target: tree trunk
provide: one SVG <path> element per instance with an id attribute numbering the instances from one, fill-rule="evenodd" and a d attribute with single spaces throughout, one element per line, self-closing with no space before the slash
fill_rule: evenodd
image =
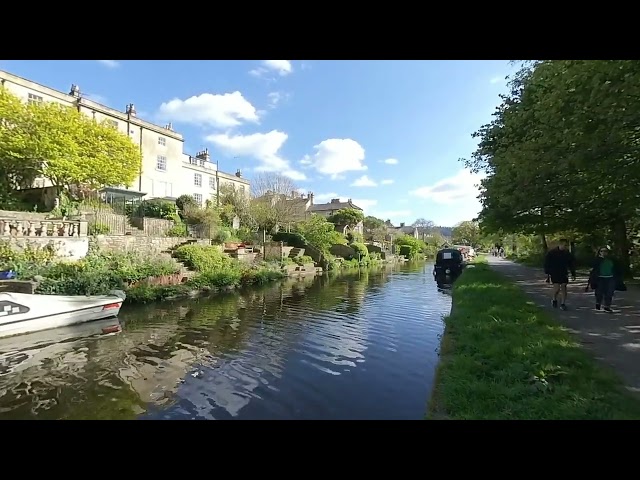
<path id="1" fill-rule="evenodd" d="M 620 218 L 615 220 L 612 226 L 613 242 L 613 253 L 620 263 L 624 276 L 627 277 L 630 275 L 630 255 L 629 257 L 630 244 L 628 238 L 626 222 L 624 219 Z"/>
<path id="2" fill-rule="evenodd" d="M 540 237 L 540 244 L 542 249 L 542 253 L 546 255 L 546 254 L 548 251 L 548 245 L 547 241 L 546 236 L 545 234 L 541 234 Z"/>

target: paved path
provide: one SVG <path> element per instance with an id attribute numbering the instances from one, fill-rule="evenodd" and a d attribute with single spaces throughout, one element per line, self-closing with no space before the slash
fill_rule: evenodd
<path id="1" fill-rule="evenodd" d="M 559 322 L 578 336 L 584 346 L 593 352 L 597 359 L 611 366 L 622 378 L 630 390 L 640 394 L 640 290 L 633 286 L 626 292 L 616 292 L 613 304 L 615 314 L 595 311 L 595 299 L 593 291 L 585 292 L 587 277 L 578 275 L 576 282 L 568 285 L 567 311 L 553 309 L 551 305 L 551 286 L 545 282 L 546 277 L 541 269 L 524 266 L 510 261 L 488 256 L 488 262 L 492 268 L 514 281 L 518 285 L 540 306 L 552 312 Z"/>

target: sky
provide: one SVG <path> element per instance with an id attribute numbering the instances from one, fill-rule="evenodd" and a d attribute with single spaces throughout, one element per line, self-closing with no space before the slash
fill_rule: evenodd
<path id="1" fill-rule="evenodd" d="M 313 192 L 315 204 L 335 198 L 350 199 L 368 214 L 398 223 L 411 223 L 422 217 L 444 227 L 474 218 L 480 211 L 477 186 L 480 178 L 466 170 L 460 158 L 469 158 L 478 143 L 470 135 L 489 120 L 506 87 L 505 77 L 514 71 L 507 60 L 439 60 L 383 60 L 363 61 L 341 60 L 276 60 L 192 61 L 126 60 L 0 61 L 0 69 L 65 92 L 76 83 L 86 97 L 122 111 L 128 103 L 134 103 L 140 118 L 163 125 L 171 121 L 175 130 L 183 135 L 187 155 L 208 148 L 222 171 L 234 173 L 238 167 L 248 179 L 260 172 L 274 171 L 290 177 L 301 192 Z"/>

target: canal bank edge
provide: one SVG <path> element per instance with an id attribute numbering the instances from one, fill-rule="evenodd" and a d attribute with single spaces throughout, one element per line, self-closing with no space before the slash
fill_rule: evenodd
<path id="1" fill-rule="evenodd" d="M 597 362 L 595 358 L 579 344 L 571 333 L 552 319 L 549 313 L 534 304 L 520 288 L 499 273 L 494 271 L 483 261 L 478 261 L 464 272 L 453 288 L 451 314 L 445 318 L 445 327 L 439 351 L 440 358 L 425 419 L 513 419 L 640 419 L 640 401 L 624 388 L 622 381 L 613 371 Z"/>

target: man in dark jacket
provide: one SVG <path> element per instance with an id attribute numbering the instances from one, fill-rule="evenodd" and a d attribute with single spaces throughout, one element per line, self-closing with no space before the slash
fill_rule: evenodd
<path id="1" fill-rule="evenodd" d="M 568 241 L 565 239 L 561 239 L 558 247 L 549 251 L 545 257 L 544 270 L 547 275 L 547 280 L 553 284 L 553 288 L 552 307 L 558 308 L 558 296 L 560 296 L 560 306 L 562 310 L 567 310 L 566 304 L 567 292 L 567 285 L 569 281 L 568 272 L 570 271 L 574 282 L 576 276 L 574 255 L 568 249 Z"/>
<path id="2" fill-rule="evenodd" d="M 611 307 L 614 294 L 617 286 L 622 281 L 622 276 L 617 264 L 613 259 L 609 257 L 609 249 L 605 247 L 599 250 L 598 256 L 594 262 L 589 277 L 589 282 L 587 289 L 591 286 L 595 290 L 596 304 L 596 310 L 600 310 L 604 299 L 604 310 L 609 313 L 613 312 Z"/>

